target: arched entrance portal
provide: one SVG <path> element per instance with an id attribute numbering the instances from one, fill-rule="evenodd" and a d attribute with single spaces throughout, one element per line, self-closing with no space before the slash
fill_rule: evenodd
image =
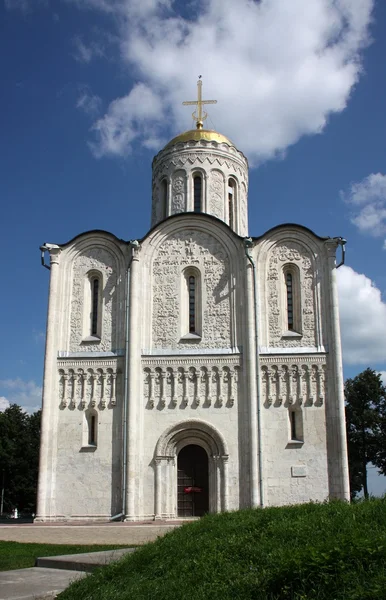
<path id="1" fill-rule="evenodd" d="M 178 471 L 177 482 L 178 504 L 178 517 L 185 517 L 202 516 L 209 511 L 209 481 L 208 458 L 207 452 L 200 445 L 190 444 L 181 449 L 177 458 L 177 467 Z"/>
<path id="2" fill-rule="evenodd" d="M 228 510 L 228 461 L 229 455 L 226 441 L 220 432 L 212 425 L 202 420 L 196 419 L 191 419 L 174 424 L 166 429 L 157 442 L 154 455 L 154 511 L 155 519 L 162 518 L 175 518 L 185 512 L 184 516 L 199 516 L 207 512 L 214 513 Z M 189 487 L 201 487 L 203 492 L 194 492 L 194 497 L 184 492 L 184 500 L 182 496 L 183 490 Z M 197 486 L 189 485 L 196 482 Z M 181 478 L 179 483 L 179 470 Z"/>

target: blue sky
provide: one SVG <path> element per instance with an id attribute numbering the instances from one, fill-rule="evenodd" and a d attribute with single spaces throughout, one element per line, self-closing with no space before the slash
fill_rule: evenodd
<path id="1" fill-rule="evenodd" d="M 0 369 L 0 394 L 2 404 L 15 401 L 31 410 L 40 404 L 49 272 L 40 266 L 39 246 L 44 242 L 63 243 L 82 231 L 103 228 L 126 240 L 144 236 L 150 225 L 151 163 L 153 155 L 176 133 L 191 128 L 191 111 L 180 103 L 195 98 L 197 75 L 203 75 L 205 97 L 218 99 L 206 124 L 230 137 L 250 159 L 249 218 L 250 234 L 257 236 L 278 223 L 295 222 L 308 226 L 319 235 L 347 237 L 347 266 L 339 269 L 339 280 L 345 377 L 353 376 L 369 366 L 386 374 L 386 274 L 384 269 L 386 228 L 386 3 L 381 0 L 306 0 L 250 2 L 243 0 L 197 0 L 181 3 L 165 0 L 0 0 L 1 105 L 0 116 L 0 145 L 1 165 L 0 192 L 2 212 L 0 237 L 3 277 L 0 311 L 2 346 Z"/>

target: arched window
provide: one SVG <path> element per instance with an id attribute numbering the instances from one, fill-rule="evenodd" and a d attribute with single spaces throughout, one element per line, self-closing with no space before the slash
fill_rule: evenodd
<path id="1" fill-rule="evenodd" d="M 287 326 L 289 331 L 292 331 L 294 329 L 293 308 L 293 277 L 291 272 L 287 272 L 285 278 L 286 276 L 286 290 L 287 312 Z"/>
<path id="2" fill-rule="evenodd" d="M 163 179 L 161 183 L 161 202 L 162 218 L 166 218 L 168 215 L 168 184 L 166 179 Z"/>
<path id="3" fill-rule="evenodd" d="M 300 271 L 296 264 L 291 263 L 284 266 L 283 269 L 283 298 L 282 302 L 283 312 L 283 330 L 292 336 L 302 335 L 301 299 Z"/>
<path id="4" fill-rule="evenodd" d="M 98 336 L 99 301 L 99 278 L 94 276 L 91 280 L 91 296 L 92 294 L 91 303 L 91 336 Z"/>
<path id="5" fill-rule="evenodd" d="M 193 340 L 201 337 L 201 333 L 202 316 L 201 275 L 199 269 L 192 267 L 187 267 L 182 273 L 181 304 L 181 338 Z"/>
<path id="6" fill-rule="evenodd" d="M 193 179 L 194 202 L 194 212 L 198 212 L 197 213 L 202 211 L 202 179 L 201 175 L 195 175 Z"/>
<path id="7" fill-rule="evenodd" d="M 188 286 L 189 320 L 189 333 L 196 333 L 196 278 L 191 274 L 188 279 Z"/>
<path id="8" fill-rule="evenodd" d="M 235 211 L 235 182 L 233 179 L 229 179 L 228 182 L 228 203 L 229 223 L 229 227 L 234 230 L 234 225 L 235 217 L 234 219 Z"/>
<path id="9" fill-rule="evenodd" d="M 102 302 L 103 280 L 102 275 L 99 271 L 93 270 L 86 274 L 84 285 L 84 295 L 83 318 L 83 342 L 93 342 L 100 340 L 102 328 Z"/>

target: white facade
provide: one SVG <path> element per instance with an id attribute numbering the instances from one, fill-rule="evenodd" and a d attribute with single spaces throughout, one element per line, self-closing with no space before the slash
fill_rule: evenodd
<path id="1" fill-rule="evenodd" d="M 349 498 L 335 254 L 341 238 L 320 238 L 302 226 L 280 225 L 258 237 L 248 238 L 247 204 L 248 166 L 245 157 L 221 134 L 200 129 L 185 133 L 171 141 L 153 160 L 152 228 L 141 241 L 124 242 L 108 232 L 86 231 L 62 246 L 46 244 L 42 250 L 50 253 L 50 288 L 43 397 L 43 412 L 37 521 L 123 518 L 130 520 L 169 518 L 255 506 L 264 506 L 324 500 L 329 497 Z"/>

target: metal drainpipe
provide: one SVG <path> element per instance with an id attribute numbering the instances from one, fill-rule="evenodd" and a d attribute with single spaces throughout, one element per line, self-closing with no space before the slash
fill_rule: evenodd
<path id="1" fill-rule="evenodd" d="M 345 264 L 345 245 L 347 242 L 347 240 L 341 237 L 338 237 L 334 239 L 336 239 L 338 243 L 341 247 L 342 252 L 340 264 L 336 265 L 336 269 Z"/>
<path id="2" fill-rule="evenodd" d="M 257 288 L 256 265 L 249 253 L 249 250 L 253 243 L 252 238 L 245 238 L 244 241 L 245 254 L 251 265 L 253 270 L 254 311 L 255 342 L 256 350 L 255 361 L 256 359 L 256 378 L 257 400 L 257 414 L 258 454 L 259 476 L 260 507 L 264 507 L 263 471 L 262 450 L 262 441 L 261 418 L 260 401 L 261 397 L 260 390 L 260 371 L 259 348 L 258 323 L 258 299 Z"/>
<path id="3" fill-rule="evenodd" d="M 130 270 L 133 257 L 133 248 L 138 246 L 138 242 L 135 240 L 129 242 L 131 249 L 131 255 L 127 270 L 127 284 L 125 310 L 125 359 L 124 382 L 124 395 L 123 418 L 123 467 L 122 490 L 122 512 L 111 517 L 110 521 L 125 517 L 126 511 L 126 499 L 127 477 L 126 473 L 127 469 L 127 416 L 128 394 L 128 382 L 129 360 L 130 339 L 129 334 L 130 317 L 129 314 L 129 302 L 131 279 L 131 274 Z"/>

